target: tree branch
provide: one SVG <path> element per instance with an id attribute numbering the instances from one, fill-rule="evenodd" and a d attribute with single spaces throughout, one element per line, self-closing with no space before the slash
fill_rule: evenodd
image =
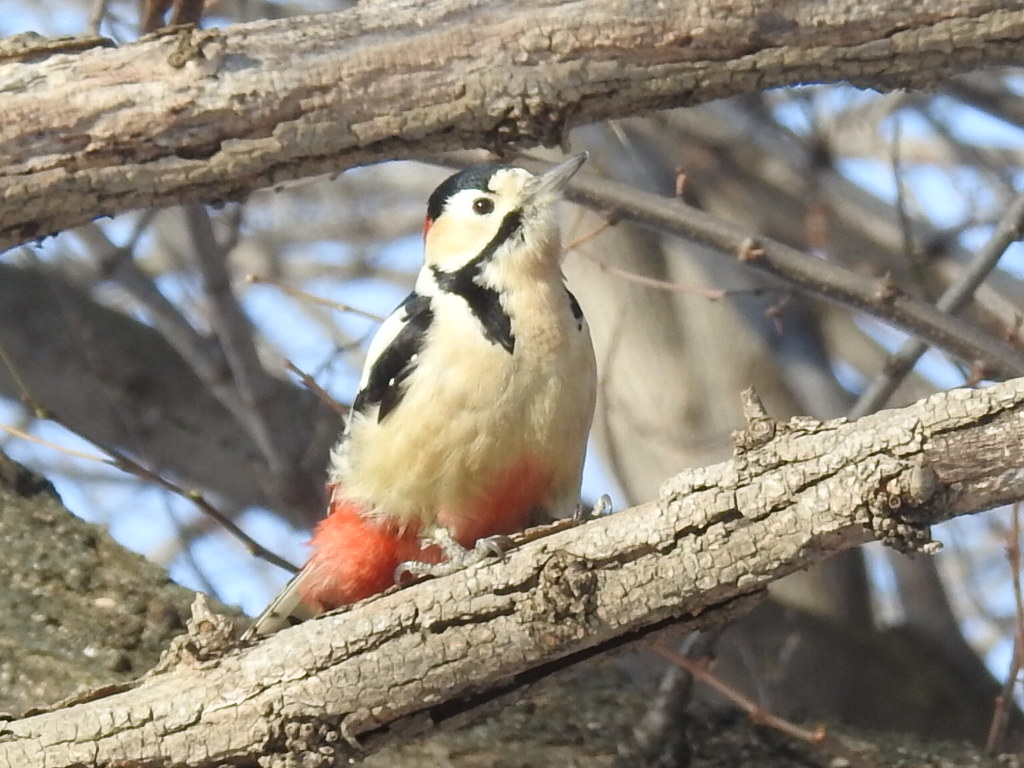
<path id="1" fill-rule="evenodd" d="M 30 396 L 31 401 L 58 414 L 65 425 L 99 445 L 112 447 L 137 457 L 146 466 L 200 486 L 238 506 L 266 505 L 290 511 L 295 519 L 312 524 L 324 511 L 323 473 L 328 451 L 341 429 L 341 419 L 312 394 L 283 379 L 273 379 L 272 424 L 276 449 L 288 458 L 289 472 L 275 475 L 247 432 L 193 371 L 206 358 L 191 357 L 187 338 L 176 338 L 177 352 L 157 331 L 96 303 L 83 290 L 44 270 L 20 269 L 0 263 L 0 343 L 4 360 L 0 362 L 0 392 L 14 399 Z"/>
<path id="2" fill-rule="evenodd" d="M 956 314 L 970 302 L 975 292 L 993 271 L 1008 247 L 1019 240 L 1024 232 L 1024 193 L 1018 195 L 1008 207 L 989 239 L 973 258 L 959 279 L 948 287 L 936 302 L 935 307 L 944 313 Z M 927 350 L 928 344 L 918 339 L 909 339 L 903 343 L 899 349 L 888 358 L 881 372 L 861 394 L 849 413 L 850 418 L 858 418 L 884 405 Z"/>
<path id="3" fill-rule="evenodd" d="M 744 0 L 590 0 L 510 7 L 506 3 L 447 0 L 428 4 L 365 3 L 344 12 L 236 25 L 222 30 L 171 29 L 118 48 L 100 47 L 109 40 L 57 41 L 19 37 L 0 42 L 0 201 L 0 250 L 109 214 L 184 202 L 236 199 L 258 188 L 385 159 L 422 156 L 467 146 L 500 147 L 561 143 L 571 126 L 795 83 L 848 81 L 873 87 L 924 87 L 959 73 L 1017 61 L 1024 28 L 1021 12 L 992 3 L 945 0 L 828 4 L 802 0 L 767 11 Z"/>
<path id="4" fill-rule="evenodd" d="M 704 244 L 731 255 L 750 267 L 775 275 L 809 293 L 868 313 L 957 356 L 968 363 L 980 363 L 986 377 L 1024 374 L 1024 352 L 1004 340 L 998 339 L 937 307 L 915 298 L 890 281 L 865 276 L 766 238 L 758 237 L 678 200 L 641 191 L 622 183 L 584 173 L 576 176 L 569 185 L 566 195 L 569 199 L 606 212 L 613 217 L 627 219 Z M 524 160 L 519 163 L 529 170 L 542 167 L 536 160 Z"/>
<path id="5" fill-rule="evenodd" d="M 252 323 L 242 307 L 231 283 L 231 271 L 227 262 L 230 247 L 226 248 L 218 244 L 206 207 L 199 205 L 189 205 L 185 210 L 193 247 L 193 256 L 201 276 L 212 328 L 231 371 L 229 388 L 233 396 L 223 401 L 227 407 L 236 397 L 243 407 L 235 416 L 260 450 L 273 473 L 279 476 L 286 475 L 287 463 L 276 447 L 272 427 L 273 418 L 267 407 L 277 384 L 266 370 L 259 357 Z"/>
<path id="6" fill-rule="evenodd" d="M 845 549 L 879 538 L 901 548 L 933 549 L 927 525 L 1024 497 L 1024 378 L 980 390 L 953 390 L 900 410 L 882 412 L 856 422 L 798 419 L 776 425 L 748 398 L 748 428 L 737 435 L 733 460 L 684 472 L 663 485 L 659 500 L 534 540 L 510 552 L 507 559 L 366 601 L 353 609 L 279 633 L 256 645 L 207 660 L 186 654 L 171 671 L 153 675 L 128 692 L 7 723 L 0 733 L 0 766 L 27 766 L 45 747 L 48 767 L 126 763 L 196 766 L 334 765 L 357 753 L 356 738 L 369 750 L 424 727 L 465 715 L 496 696 L 515 691 L 549 673 L 663 629 L 712 623 L 742 607 L 775 579 Z"/>

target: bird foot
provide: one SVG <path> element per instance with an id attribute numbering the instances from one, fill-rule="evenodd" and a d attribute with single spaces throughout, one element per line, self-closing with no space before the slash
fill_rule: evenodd
<path id="1" fill-rule="evenodd" d="M 588 509 L 582 502 L 578 505 L 572 519 L 574 524 L 580 524 L 592 519 L 600 518 L 613 513 L 614 510 L 611 498 L 608 494 L 602 494 L 597 500 L 592 508 Z"/>
<path id="2" fill-rule="evenodd" d="M 394 577 L 395 584 L 400 584 L 404 576 L 409 575 L 415 577 L 442 577 L 465 569 L 490 557 L 496 557 L 503 561 L 507 550 L 513 546 L 513 542 L 508 536 L 500 535 L 482 538 L 476 541 L 472 549 L 465 548 L 456 540 L 450 530 L 443 526 L 436 526 L 424 539 L 440 547 L 445 559 L 438 563 L 429 563 L 417 561 L 408 561 L 400 563 L 395 570 Z"/>

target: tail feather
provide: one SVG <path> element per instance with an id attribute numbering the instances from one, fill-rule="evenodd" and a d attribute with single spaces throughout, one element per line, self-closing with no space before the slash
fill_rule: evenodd
<path id="1" fill-rule="evenodd" d="M 249 640 L 266 636 L 314 617 L 319 613 L 303 601 L 302 584 L 311 575 L 311 569 L 307 563 L 288 583 L 256 619 L 243 635 L 242 640 Z"/>
<path id="2" fill-rule="evenodd" d="M 362 506 L 341 496 L 333 485 L 329 515 L 316 526 L 311 542 L 312 550 L 309 561 L 273 600 L 244 634 L 244 640 L 262 637 L 334 609 L 385 591 L 395 583 L 396 568 L 403 562 L 438 563 L 443 557 L 443 551 L 420 538 L 421 529 L 419 521 L 402 525 L 387 516 L 366 514 Z M 463 547 L 473 547 L 478 540 L 489 536 L 516 533 L 529 526 L 531 513 L 541 508 L 551 485 L 551 475 L 537 459 L 525 456 L 510 463 L 472 504 L 447 515 L 439 515 L 438 524 L 446 528 Z"/>

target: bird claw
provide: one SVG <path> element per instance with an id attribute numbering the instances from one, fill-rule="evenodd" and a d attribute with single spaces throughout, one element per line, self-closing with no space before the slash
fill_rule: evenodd
<path id="1" fill-rule="evenodd" d="M 482 560 L 490 556 L 496 557 L 500 561 L 504 562 L 507 552 L 514 546 L 514 542 L 509 536 L 501 535 L 495 535 L 477 540 L 473 550 L 462 550 L 471 556 L 476 558 L 472 563 L 468 563 L 466 567 Z"/>
<path id="2" fill-rule="evenodd" d="M 402 578 L 407 575 L 414 577 L 442 577 L 465 569 L 493 556 L 503 561 L 507 551 L 515 544 L 509 536 L 499 535 L 482 538 L 476 541 L 472 549 L 464 548 L 446 527 L 438 526 L 425 538 L 438 546 L 445 556 L 445 560 L 438 563 L 428 563 L 417 561 L 406 561 L 399 564 L 394 571 L 394 584 L 401 584 Z"/>
<path id="3" fill-rule="evenodd" d="M 609 494 L 602 494 L 598 499 L 593 508 L 591 515 L 593 517 L 601 517 L 612 514 L 614 511 L 613 503 Z"/>
<path id="4" fill-rule="evenodd" d="M 614 512 L 613 505 L 609 494 L 602 494 L 597 500 L 592 508 L 588 509 L 584 504 L 580 503 L 577 507 L 572 519 L 575 525 L 594 519 L 606 516 Z"/>

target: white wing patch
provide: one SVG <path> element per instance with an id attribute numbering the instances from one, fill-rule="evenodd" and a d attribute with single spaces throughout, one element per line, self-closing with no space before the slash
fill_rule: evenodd
<path id="1" fill-rule="evenodd" d="M 407 323 L 409 318 L 404 305 L 397 308 L 384 320 L 371 340 L 360 378 L 359 389 L 365 389 L 369 381 L 372 370 L 383 352 L 391 345 Z"/>

